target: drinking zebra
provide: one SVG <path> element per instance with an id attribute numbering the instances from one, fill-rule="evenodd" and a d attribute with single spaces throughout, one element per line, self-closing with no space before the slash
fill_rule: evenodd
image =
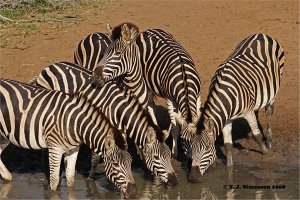
<path id="1" fill-rule="evenodd" d="M 225 62 L 221 64 L 212 79 L 207 100 L 204 105 L 199 123 L 197 127 L 197 132 L 201 137 L 211 140 L 209 141 L 202 139 L 201 143 L 206 147 L 196 154 L 200 157 L 194 161 L 201 161 L 192 165 L 197 166 L 201 168 L 194 167 L 191 172 L 192 179 L 197 181 L 199 174 L 203 174 L 209 166 L 216 158 L 214 142 L 217 136 L 221 131 L 223 134 L 224 144 L 226 156 L 226 166 L 233 166 L 232 155 L 232 121 L 237 118 L 245 118 L 250 126 L 254 140 L 259 144 L 263 154 L 268 152 L 263 136 L 259 129 L 255 113 L 261 108 L 265 108 L 265 112 L 267 117 L 267 126 L 266 143 L 268 147 L 271 147 L 272 139 L 271 119 L 274 108 L 274 102 L 279 89 L 284 63 L 284 53 L 282 48 L 278 42 L 271 37 L 264 34 L 259 33 L 250 36 L 241 42 Z"/>
<path id="2" fill-rule="evenodd" d="M 92 72 L 86 69 L 80 67 L 75 64 L 64 62 L 51 65 L 43 70 L 38 77 L 37 84 L 48 89 L 57 90 L 68 93 L 77 93 L 85 97 L 97 108 L 107 116 L 110 121 L 116 128 L 124 130 L 127 136 L 130 137 L 141 151 L 147 168 L 160 177 L 162 181 L 172 186 L 177 184 L 177 179 L 171 163 L 171 153 L 165 142 L 165 140 L 169 135 L 167 131 L 161 131 L 152 121 L 148 114 L 140 105 L 136 98 L 132 96 L 128 90 L 124 90 L 112 82 L 109 82 L 101 88 L 95 86 L 92 81 Z M 96 166 L 94 161 L 92 167 Z"/>
<path id="3" fill-rule="evenodd" d="M 111 41 L 108 35 L 104 33 L 99 32 L 88 35 L 84 39 L 80 41 L 74 53 L 74 59 L 75 63 L 82 67 L 90 70 L 94 70 L 97 65 L 103 57 L 106 49 L 111 42 Z"/>
<path id="4" fill-rule="evenodd" d="M 0 79 L 0 133 L 7 141 L 24 148 L 33 149 L 49 149 L 50 183 L 51 190 L 56 190 L 59 182 L 59 174 L 61 159 L 64 154 L 64 159 L 67 181 L 67 185 L 71 187 L 74 186 L 75 166 L 80 144 L 84 143 L 91 148 L 93 152 L 102 156 L 104 160 L 106 175 L 123 193 L 127 197 L 133 197 L 136 192 L 136 186 L 131 171 L 131 165 L 132 159 L 128 152 L 124 150 L 125 142 L 121 132 L 113 128 L 101 112 L 97 109 L 85 98 L 74 95 L 70 95 L 57 91 L 51 91 L 25 84 L 16 81 L 4 79 Z M 7 180 L 11 180 L 12 176 L 0 159 L 0 172 L 3 179 Z M 4 149 L 1 147 L 0 155 Z"/>
<path id="5" fill-rule="evenodd" d="M 181 127 L 180 137 L 187 142 L 192 143 L 186 139 L 192 137 L 188 135 L 195 133 L 197 123 L 200 116 L 200 106 L 201 104 L 200 91 L 201 86 L 199 77 L 194 65 L 193 60 L 187 51 L 173 38 L 171 34 L 159 29 L 152 29 L 139 33 L 139 29 L 136 25 L 129 23 L 124 23 L 110 30 L 112 42 L 107 48 L 103 58 L 95 70 L 93 74 L 95 84 L 102 86 L 105 83 L 123 74 L 123 82 L 134 94 L 139 100 L 142 105 L 146 107 L 148 103 L 148 97 L 150 92 L 166 99 L 171 120 L 170 131 L 172 131 L 173 141 L 172 153 L 175 158 L 177 155 L 177 149 L 178 129 L 177 122 Z M 184 149 L 189 148 L 191 144 L 184 144 Z"/>

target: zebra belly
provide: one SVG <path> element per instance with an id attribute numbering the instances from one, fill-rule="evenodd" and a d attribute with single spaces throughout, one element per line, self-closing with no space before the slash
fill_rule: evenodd
<path id="1" fill-rule="evenodd" d="M 262 100 L 261 95 L 259 91 L 256 98 L 256 100 L 255 105 L 253 109 L 256 110 L 261 109 L 259 108 L 263 108 L 267 105 L 272 104 L 275 100 L 277 92 L 275 93 L 273 93 L 269 94 L 268 92 L 264 92 L 264 95 Z"/>
<path id="2" fill-rule="evenodd" d="M 14 133 L 8 133 L 9 137 L 10 138 L 8 138 L 11 143 L 17 146 L 28 149 L 40 149 L 47 148 L 46 142 L 42 133 L 44 132 L 40 131 L 38 131 L 42 134 L 38 134 L 38 140 L 40 141 L 36 141 L 36 139 L 35 132 L 26 132 L 25 134 L 21 135 L 22 133 L 19 134 L 19 138 L 16 138 Z M 23 140 L 26 138 L 28 140 Z"/>

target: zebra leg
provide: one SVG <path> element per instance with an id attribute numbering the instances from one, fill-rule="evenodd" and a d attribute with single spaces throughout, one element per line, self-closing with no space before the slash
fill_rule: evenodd
<path id="1" fill-rule="evenodd" d="M 7 147 L 9 143 L 8 141 L 4 141 L 4 143 L 2 144 L 0 144 L 0 173 L 2 177 L 5 181 L 10 181 L 12 180 L 12 176 L 11 174 L 6 167 L 2 161 L 1 158 L 2 151 Z M 2 140 L 2 136 L 0 135 L 1 140 Z"/>
<path id="2" fill-rule="evenodd" d="M 168 130 L 172 135 L 173 142 L 172 147 L 172 156 L 173 158 L 177 158 L 178 152 L 177 143 L 179 135 L 180 129 L 180 127 L 178 123 L 176 123 L 176 118 L 174 117 L 178 115 L 175 111 L 174 112 L 175 108 L 172 102 L 173 101 L 168 100 L 167 99 L 168 111 L 170 116 L 171 122 L 170 127 L 169 125 L 169 130 Z"/>
<path id="3" fill-rule="evenodd" d="M 232 139 L 232 122 L 230 119 L 225 125 L 222 130 L 223 134 L 224 145 L 226 156 L 226 166 L 231 167 L 229 166 L 233 166 L 232 151 L 233 144 Z"/>
<path id="4" fill-rule="evenodd" d="M 158 126 L 158 124 L 154 111 L 153 106 L 150 106 L 149 104 L 148 108 L 148 112 L 151 117 L 154 124 Z"/>
<path id="5" fill-rule="evenodd" d="M 76 162 L 79 150 L 79 147 L 76 148 L 66 152 L 64 156 L 65 172 L 66 170 L 67 186 L 69 187 L 73 187 L 74 185 L 75 170 Z"/>
<path id="6" fill-rule="evenodd" d="M 256 120 L 257 118 L 258 127 L 261 132 L 263 132 L 263 128 L 259 120 L 259 110 L 253 111 L 255 112 Z M 247 139 L 251 139 L 253 136 L 252 131 L 250 131 L 247 136 Z"/>
<path id="7" fill-rule="evenodd" d="M 96 154 L 97 153 L 92 152 L 91 165 L 91 169 L 90 169 L 88 178 L 91 179 L 93 179 L 95 174 L 95 169 L 100 161 L 100 157 L 101 159 L 100 155 Z"/>
<path id="8" fill-rule="evenodd" d="M 171 123 L 169 129 L 171 131 L 169 131 L 172 135 L 173 140 L 172 151 L 172 156 L 174 159 L 177 158 L 178 154 L 178 141 L 180 130 L 180 125 L 178 123 L 176 124 Z"/>
<path id="9" fill-rule="evenodd" d="M 56 190 L 59 183 L 59 175 L 60 167 L 62 156 L 64 153 L 63 149 L 59 147 L 51 147 L 51 146 L 47 149 L 49 149 L 49 159 L 50 177 L 50 187 L 52 191 Z"/>
<path id="10" fill-rule="evenodd" d="M 156 118 L 154 110 L 155 110 L 157 105 L 156 104 L 154 100 L 155 95 L 154 94 L 154 93 L 149 91 L 148 98 L 148 104 L 147 109 L 148 107 L 148 112 L 150 115 L 152 119 L 154 124 L 158 126 L 157 118 Z"/>
<path id="11" fill-rule="evenodd" d="M 265 113 L 267 118 L 267 129 L 266 144 L 268 148 L 271 148 L 272 146 L 272 137 L 273 133 L 272 132 L 271 123 L 272 115 L 274 111 L 274 105 L 273 103 L 268 105 L 267 105 L 265 109 Z"/>
<path id="12" fill-rule="evenodd" d="M 263 154 L 269 153 L 264 142 L 262 133 L 258 127 L 258 125 L 256 117 L 254 112 L 250 112 L 244 117 L 247 121 L 248 122 L 251 129 L 253 135 L 253 139 L 258 143 L 261 149 Z"/>

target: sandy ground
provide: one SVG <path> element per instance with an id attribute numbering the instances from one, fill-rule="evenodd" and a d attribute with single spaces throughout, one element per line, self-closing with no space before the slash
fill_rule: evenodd
<path id="1" fill-rule="evenodd" d="M 80 40 L 88 34 L 98 31 L 105 32 L 105 22 L 109 22 L 112 26 L 128 21 L 135 23 L 143 30 L 151 28 L 161 28 L 171 33 L 190 53 L 194 60 L 202 82 L 202 100 L 205 101 L 210 81 L 219 64 L 223 62 L 239 42 L 253 33 L 262 32 L 271 36 L 278 40 L 284 48 L 286 59 L 282 85 L 277 99 L 275 103 L 275 111 L 273 118 L 274 146 L 268 156 L 263 156 L 258 152 L 259 148 L 254 141 L 238 137 L 237 143 L 234 154 L 234 162 L 244 159 L 269 160 L 277 162 L 299 162 L 299 9 L 299 1 L 198 1 L 121 1 L 114 3 L 105 9 L 97 11 L 79 10 L 78 13 L 84 13 L 84 19 L 79 20 L 63 26 L 59 26 L 52 22 L 39 24 L 39 31 L 24 38 L 20 38 L 12 29 L 8 29 L 10 36 L 0 36 L 0 40 L 5 40 L 10 43 L 7 47 L 0 49 L 0 76 L 26 82 L 32 77 L 39 74 L 42 69 L 55 62 L 64 61 L 73 61 L 73 51 Z M 265 128 L 265 117 L 261 111 L 260 120 Z M 237 136 L 246 130 L 239 130 L 234 132 Z M 244 148 L 249 150 L 240 150 Z"/>

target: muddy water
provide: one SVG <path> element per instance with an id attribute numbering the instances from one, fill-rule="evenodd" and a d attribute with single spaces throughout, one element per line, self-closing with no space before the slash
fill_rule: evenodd
<path id="1" fill-rule="evenodd" d="M 274 165 L 270 164 L 264 165 L 246 162 L 235 165 L 232 171 L 226 168 L 221 162 L 216 167 L 211 169 L 205 174 L 201 183 L 194 184 L 187 182 L 187 173 L 185 165 L 178 162 L 174 164 L 179 180 L 179 184 L 172 188 L 167 188 L 156 178 L 146 173 L 141 169 L 133 169 L 134 175 L 137 185 L 138 193 L 137 198 L 140 199 L 230 199 L 299 199 L 299 164 L 281 165 Z M 103 174 L 99 174 L 99 178 L 95 181 L 89 181 L 81 174 L 76 175 L 75 186 L 73 190 L 68 190 L 66 186 L 66 179 L 62 178 L 57 192 L 50 192 L 44 173 L 13 173 L 13 180 L 11 184 L 0 184 L 0 198 L 17 199 L 65 199 L 69 198 L 86 199 L 118 199 L 123 197 L 119 191 L 106 178 Z"/>

